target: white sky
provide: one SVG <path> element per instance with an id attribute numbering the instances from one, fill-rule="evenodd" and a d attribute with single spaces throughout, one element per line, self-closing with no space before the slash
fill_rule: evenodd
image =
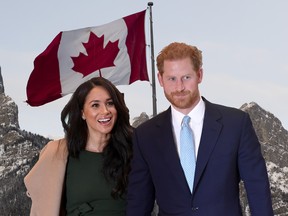
<path id="1" fill-rule="evenodd" d="M 172 42 L 177 41 L 195 45 L 203 51 L 204 69 L 204 79 L 201 85 L 201 92 L 209 101 L 238 108 L 245 103 L 256 102 L 264 109 L 274 114 L 282 123 L 284 127 L 288 128 L 288 23 L 288 0 L 249 0 L 237 1 L 225 0 L 211 1 L 203 0 L 199 1 L 183 0 L 174 1 L 160 0 L 155 0 L 152 8 L 153 16 L 154 46 L 155 58 L 163 47 Z M 63 135 L 60 119 L 60 113 L 70 96 L 66 97 L 39 107 L 32 107 L 26 104 L 26 84 L 33 69 L 33 62 L 36 56 L 40 54 L 60 31 L 71 30 L 85 27 L 101 25 L 131 14 L 138 12 L 147 8 L 148 1 L 138 0 L 123 0 L 119 1 L 113 0 L 98 1 L 92 0 L 58 0 L 40 1 L 34 0 L 18 1 L 10 0 L 0 2 L 0 62 L 6 95 L 10 96 L 16 103 L 19 109 L 19 122 L 21 129 L 46 136 L 59 137 Z M 137 82 L 129 86 L 120 86 L 120 90 L 125 93 L 126 101 L 131 113 L 131 120 L 143 112 L 152 115 L 152 90 L 149 82 Z M 159 113 L 169 106 L 157 81 L 157 109 Z M 151 77 L 151 66 L 148 65 L 149 72 Z"/>

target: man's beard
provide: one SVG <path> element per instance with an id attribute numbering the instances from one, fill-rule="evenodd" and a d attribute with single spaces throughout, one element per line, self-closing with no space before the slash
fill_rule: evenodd
<path id="1" fill-rule="evenodd" d="M 169 94 L 168 95 L 165 91 L 164 93 L 168 101 L 175 107 L 181 109 L 187 109 L 193 107 L 194 103 L 198 100 L 198 96 L 197 94 L 193 94 L 189 91 L 183 91 L 181 92 L 173 92 Z M 181 96 L 183 97 L 180 97 Z"/>

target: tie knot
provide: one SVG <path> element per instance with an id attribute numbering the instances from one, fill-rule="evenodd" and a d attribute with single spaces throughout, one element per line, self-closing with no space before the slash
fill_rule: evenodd
<path id="1" fill-rule="evenodd" d="M 191 118 L 188 116 L 184 116 L 182 122 L 183 126 L 186 125 L 184 126 L 188 126 Z"/>

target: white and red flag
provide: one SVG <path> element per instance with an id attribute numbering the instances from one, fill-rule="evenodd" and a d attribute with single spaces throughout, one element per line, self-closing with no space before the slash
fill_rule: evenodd
<path id="1" fill-rule="evenodd" d="M 104 25 L 60 32 L 43 52 L 34 59 L 34 68 L 29 78 L 26 89 L 27 97 L 27 103 L 32 106 L 39 106 L 55 100 L 75 91 L 80 84 L 93 77 L 101 76 L 109 80 L 116 85 L 128 85 L 138 80 L 149 80 L 147 71 L 146 54 L 145 27 L 145 18 L 146 10 L 127 16 Z"/>

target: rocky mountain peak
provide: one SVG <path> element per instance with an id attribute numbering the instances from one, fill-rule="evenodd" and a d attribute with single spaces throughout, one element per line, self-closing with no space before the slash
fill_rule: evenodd
<path id="1" fill-rule="evenodd" d="M 271 113 L 266 111 L 262 108 L 255 102 L 246 103 L 241 106 L 240 109 L 248 113 L 249 113 L 251 119 L 255 130 L 261 145 L 262 152 L 265 159 L 269 177 L 272 196 L 274 215 L 287 215 L 288 213 L 288 157 L 288 131 L 284 129 L 282 125 L 280 120 Z"/>
<path id="2" fill-rule="evenodd" d="M 268 111 L 266 111 L 262 108 L 255 102 L 246 103 L 241 106 L 240 109 L 248 113 L 249 113 L 251 119 L 257 135 L 260 142 L 261 142 L 262 146 L 263 153 L 266 160 L 276 163 L 282 167 L 287 166 L 288 162 L 288 132 L 282 125 L 281 121 L 271 113 Z M 286 156 L 280 157 L 274 152 L 281 152 L 281 154 L 285 154 Z"/>
<path id="3" fill-rule="evenodd" d="M 49 140 L 41 136 L 24 131 L 19 128 L 18 115 L 18 107 L 14 101 L 9 96 L 5 95 L 3 79 L 0 70 L 0 204 L 0 215 L 29 215 L 30 200 L 27 196 L 23 182 L 23 178 L 35 162 L 38 156 L 39 150 L 43 145 L 49 141 Z"/>
<path id="4" fill-rule="evenodd" d="M 1 71 L 1 67 L 0 70 L 0 133 L 3 134 L 8 131 L 12 128 L 16 128 L 19 129 L 18 114 L 18 107 L 14 101 L 8 96 L 5 95 L 4 89 L 4 85 L 2 76 Z"/>
<path id="5" fill-rule="evenodd" d="M 0 67 L 0 94 L 4 94 L 5 90 L 4 92 L 4 85 L 1 71 L 1 65 Z"/>

